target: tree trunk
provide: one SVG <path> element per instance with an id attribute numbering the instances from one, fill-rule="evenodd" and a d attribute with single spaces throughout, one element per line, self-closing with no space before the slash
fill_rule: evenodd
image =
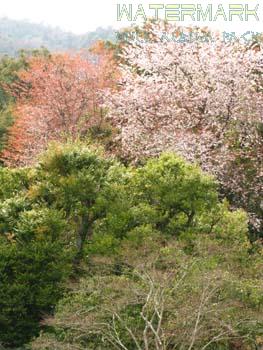
<path id="1" fill-rule="evenodd" d="M 78 218 L 78 227 L 76 241 L 76 245 L 77 251 L 74 260 L 74 264 L 76 268 L 80 263 L 83 256 L 83 249 L 85 242 L 87 238 L 92 236 L 93 228 L 93 220 L 91 219 L 89 213 Z"/>

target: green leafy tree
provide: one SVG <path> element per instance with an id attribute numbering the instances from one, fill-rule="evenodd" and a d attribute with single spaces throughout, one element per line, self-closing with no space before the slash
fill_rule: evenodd
<path id="1" fill-rule="evenodd" d="M 31 169 L 0 169 L 1 186 L 0 197 L 0 293 L 1 297 L 0 306 L 1 311 L 0 322 L 0 342 L 3 346 L 16 347 L 23 345 L 39 332 L 40 322 L 44 315 L 53 311 L 56 303 L 62 295 L 65 288 L 64 282 L 72 271 L 72 262 L 78 263 L 81 257 L 84 243 L 87 237 L 91 238 L 92 232 L 92 226 L 96 216 L 95 208 L 96 200 L 101 190 L 106 172 L 111 163 L 95 152 L 87 148 L 68 144 L 53 146 L 44 156 L 38 167 Z"/>
<path id="2" fill-rule="evenodd" d="M 10 170 L 3 167 L 0 171 L 1 184 L 0 203 L 0 322 L 0 344 L 6 347 L 16 348 L 27 342 L 38 333 L 40 327 L 39 323 L 45 314 L 52 311 L 57 301 L 63 294 L 64 287 L 63 282 L 69 274 L 72 254 L 64 235 L 67 224 L 62 212 L 55 209 L 44 207 L 27 199 L 28 186 L 30 181 L 29 176 L 25 170 Z"/>
<path id="3" fill-rule="evenodd" d="M 63 145 L 54 144 L 44 156 L 40 162 L 37 175 L 41 178 L 41 181 L 37 181 L 29 190 L 30 195 L 33 200 L 39 202 L 44 202 L 47 206 L 51 206 L 64 212 L 67 219 L 74 228 L 76 243 L 76 263 L 78 263 L 82 256 L 84 243 L 87 239 L 91 239 L 93 232 L 93 225 L 96 220 L 101 214 L 97 204 L 106 183 L 108 169 L 112 166 L 113 162 L 104 158 L 101 152 L 80 144 L 74 145 L 73 144 Z"/>
<path id="4" fill-rule="evenodd" d="M 125 168 L 115 167 L 108 173 L 109 185 L 102 194 L 98 203 L 101 207 L 100 210 L 105 212 L 105 216 L 96 222 L 94 229 L 94 240 L 99 242 L 97 247 L 101 246 L 101 241 L 107 242 L 113 246 L 121 239 L 126 237 L 130 232 L 146 225 L 163 235 L 179 236 L 185 232 L 202 232 L 203 228 L 209 231 L 213 224 L 213 220 L 209 223 L 204 223 L 204 217 L 207 217 L 218 210 L 220 204 L 217 193 L 217 184 L 212 177 L 201 172 L 200 168 L 185 161 L 181 158 L 173 154 L 164 154 L 158 158 L 147 161 L 145 165 L 137 168 Z"/>

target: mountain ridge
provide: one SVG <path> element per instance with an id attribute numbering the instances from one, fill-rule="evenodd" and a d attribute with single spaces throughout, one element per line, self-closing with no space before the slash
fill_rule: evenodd
<path id="1" fill-rule="evenodd" d="M 75 34 L 69 31 L 65 31 L 58 27 L 54 27 L 39 23 L 30 22 L 26 20 L 16 20 L 5 17 L 0 17 L 0 56 L 7 55 L 14 56 L 18 54 L 19 50 L 26 49 L 37 49 L 44 47 L 51 51 L 60 51 L 77 50 L 89 47 L 98 40 L 108 40 L 115 41 L 116 31 L 113 27 L 99 27 L 94 31 L 88 32 L 84 34 Z"/>

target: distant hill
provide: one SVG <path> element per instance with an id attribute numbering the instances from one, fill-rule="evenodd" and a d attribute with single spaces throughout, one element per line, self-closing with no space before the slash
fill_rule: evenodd
<path id="1" fill-rule="evenodd" d="M 64 51 L 74 49 L 86 48 L 92 45 L 96 41 L 100 39 L 103 40 L 109 40 L 114 41 L 116 36 L 115 31 L 112 27 L 105 28 L 99 27 L 94 31 L 81 35 L 77 35 L 70 32 L 66 32 L 57 27 L 52 27 L 41 24 L 33 23 L 26 21 L 14 20 L 7 18 L 0 18 L 0 56 L 7 54 L 13 56 L 17 54 L 20 49 L 33 49 L 45 47 L 51 51 Z"/>

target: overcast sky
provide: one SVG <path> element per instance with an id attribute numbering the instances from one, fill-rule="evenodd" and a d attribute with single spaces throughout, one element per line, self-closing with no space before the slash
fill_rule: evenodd
<path id="1" fill-rule="evenodd" d="M 147 15 L 149 14 L 149 4 L 155 3 L 164 4 L 201 4 L 205 8 L 209 3 L 213 3 L 213 9 L 217 9 L 217 5 L 221 2 L 213 0 L 208 1 L 202 0 L 172 0 L 168 1 L 152 0 L 143 0 L 136 2 L 133 0 L 124 1 L 100 0 L 0 0 L 0 17 L 6 16 L 15 19 L 26 19 L 32 22 L 40 22 L 54 26 L 58 26 L 65 30 L 77 33 L 82 33 L 93 30 L 99 26 L 106 27 L 108 26 L 119 27 L 130 23 L 126 21 L 117 22 L 117 4 L 127 4 L 132 3 L 135 13 L 138 3 L 142 3 Z M 258 3 L 259 7 L 258 13 L 260 21 L 258 21 L 252 16 L 248 22 L 241 22 L 237 17 L 231 22 L 222 21 L 214 23 L 206 22 L 207 26 L 216 27 L 223 30 L 244 32 L 248 30 L 262 32 L 263 30 L 263 4 L 262 0 L 220 0 L 226 10 L 227 10 L 230 3 L 243 4 L 249 4 L 249 8 L 253 8 Z"/>

